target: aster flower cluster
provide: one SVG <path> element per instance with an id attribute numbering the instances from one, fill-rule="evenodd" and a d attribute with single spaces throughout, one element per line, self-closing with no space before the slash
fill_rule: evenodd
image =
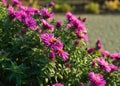
<path id="1" fill-rule="evenodd" d="M 72 13 L 68 12 L 67 14 L 66 12 L 66 17 L 69 22 L 68 21 L 67 27 L 71 29 L 75 30 L 75 32 L 78 37 L 79 38 L 85 40 L 83 41 L 87 41 L 88 40 L 87 35 L 87 31 L 83 21 L 82 21 L 75 17 Z"/>
<path id="2" fill-rule="evenodd" d="M 110 64 L 101 57 L 97 59 L 99 65 L 101 69 L 107 72 L 116 71 L 118 71 L 119 68 L 116 66 L 112 64 Z"/>
<path id="3" fill-rule="evenodd" d="M 109 56 L 114 59 L 120 59 L 120 53 L 111 53 Z"/>
<path id="4" fill-rule="evenodd" d="M 40 34 L 40 38 L 41 38 L 44 44 L 50 47 L 52 51 L 50 55 L 50 57 L 52 57 L 53 58 L 55 54 L 62 57 L 65 62 L 68 58 L 68 56 L 69 54 L 63 50 L 63 44 L 60 39 L 61 38 L 55 38 L 53 34 L 49 33 L 42 33 L 44 34 Z"/>
<path id="5" fill-rule="evenodd" d="M 97 74 L 93 72 L 91 72 L 88 74 L 90 82 L 90 86 L 105 86 L 106 84 L 106 82 L 101 74 Z"/>
<path id="6" fill-rule="evenodd" d="M 41 18 L 43 17 L 44 18 L 40 20 L 42 21 L 40 22 L 43 23 L 43 27 L 52 29 L 53 30 L 54 30 L 54 26 L 47 23 L 48 22 L 43 19 L 45 18 L 50 18 L 54 16 L 53 14 L 49 13 L 47 8 L 43 8 L 40 12 L 38 9 L 29 7 L 25 7 L 20 4 L 19 3 L 22 3 L 17 0 L 13 0 L 12 2 L 16 4 L 17 3 L 19 4 L 19 8 L 18 6 L 17 10 L 14 10 L 14 7 L 16 6 L 13 6 L 9 5 L 8 10 L 8 12 L 11 18 L 13 18 L 15 21 L 17 19 L 18 20 L 27 26 L 25 27 L 28 28 L 29 28 L 33 30 L 36 30 L 37 26 L 37 22 L 36 21 L 33 17 L 35 14 L 40 15 Z M 5 4 L 5 1 L 4 2 Z"/>
<path id="7" fill-rule="evenodd" d="M 12 0 L 13 4 L 14 4 L 13 6 L 9 5 L 8 10 L 8 12 L 11 18 L 15 20 L 18 20 L 23 23 L 26 27 L 27 28 L 29 28 L 33 30 L 38 30 L 38 32 L 41 30 L 43 30 L 43 32 L 46 30 L 49 30 L 54 31 L 54 25 L 48 23 L 47 20 L 47 19 L 51 19 L 54 15 L 55 14 L 51 12 L 47 9 L 49 8 L 42 8 L 40 12 L 39 10 L 35 8 L 25 7 L 20 4 L 22 3 L 17 0 Z M 48 33 L 44 33 L 40 33 L 40 37 L 44 43 L 46 45 L 50 47 L 55 54 L 62 57 L 65 62 L 68 58 L 68 56 L 69 54 L 63 50 L 63 44 L 59 38 L 56 39 L 54 36 L 54 34 Z M 33 17 L 35 14 L 39 15 L 40 21 L 42 25 L 40 26 L 42 27 L 38 26 L 37 27 L 37 23 L 36 21 Z M 60 27 L 61 23 L 59 20 L 56 24 L 56 27 Z M 54 6 L 54 3 L 52 2 L 50 2 L 50 6 Z M 16 6 L 18 6 L 17 10 L 14 10 L 15 5 Z M 23 31 L 25 34 L 26 29 L 22 29 L 22 33 Z M 5 5 L 5 0 L 4 3 Z M 53 55 L 52 53 L 51 55 Z"/>
<path id="8" fill-rule="evenodd" d="M 88 53 L 91 53 L 89 54 L 93 53 L 97 50 L 103 51 L 103 46 L 100 39 L 98 39 L 96 43 L 96 44 L 95 48 L 93 48 L 87 49 Z"/>
<path id="9" fill-rule="evenodd" d="M 13 5 L 11 6 L 21 6 L 23 4 L 18 0 L 11 0 L 11 1 Z M 2 0 L 2 2 L 4 6 L 8 6 L 9 5 L 6 0 Z"/>
<path id="10" fill-rule="evenodd" d="M 6 0 L 2 0 L 3 5 L 6 6 L 7 6 L 7 1 Z"/>
<path id="11" fill-rule="evenodd" d="M 45 19 L 41 19 L 42 27 L 43 30 L 49 30 L 54 31 L 54 26 L 48 23 Z"/>
<path id="12" fill-rule="evenodd" d="M 95 48 L 93 48 L 87 49 L 86 47 L 87 52 L 90 53 L 90 54 L 95 52 L 98 51 L 100 52 L 101 56 L 106 58 L 107 57 L 111 57 L 113 60 L 120 59 L 120 53 L 112 53 L 104 49 L 102 43 L 100 39 L 98 39 L 96 43 L 96 44 Z"/>
<path id="13" fill-rule="evenodd" d="M 119 55 L 120 55 L 119 53 L 113 53 L 113 54 L 106 50 L 104 50 L 103 46 L 100 39 L 98 39 L 96 43 L 96 47 L 94 48 L 90 48 L 88 51 L 88 53 L 92 53 L 95 54 L 96 52 L 100 52 L 101 56 L 102 57 L 97 58 L 97 62 L 93 61 L 92 64 L 93 67 L 97 67 L 98 71 L 100 67 L 100 70 L 103 70 L 100 72 L 105 72 L 109 75 L 110 75 L 116 71 L 116 72 L 119 71 L 119 67 L 118 63 L 116 67 L 116 63 L 113 61 L 116 61 L 116 59 L 119 59 Z M 110 63 L 106 60 L 109 59 L 110 59 Z M 98 86 L 100 85 L 96 85 L 94 86 Z M 103 86 L 105 85 L 101 85 L 99 86 Z"/>
<path id="14" fill-rule="evenodd" d="M 20 1 L 16 0 L 10 0 L 13 2 L 13 6 L 21 6 L 22 4 Z"/>
<path id="15" fill-rule="evenodd" d="M 96 49 L 98 49 L 98 50 L 103 48 L 102 44 L 100 39 L 98 39 L 96 43 Z"/>
<path id="16" fill-rule="evenodd" d="M 56 23 L 56 27 L 60 29 L 62 24 L 62 21 L 58 20 Z"/>
<path id="17" fill-rule="evenodd" d="M 88 51 L 87 49 L 88 53 L 92 53 L 96 51 L 97 50 L 101 53 L 102 57 L 97 58 L 97 61 L 100 68 L 101 69 L 104 71 L 108 72 L 117 71 L 119 70 L 119 68 L 113 64 L 109 64 L 107 61 L 106 62 L 104 58 L 109 57 L 116 58 L 118 58 L 114 56 L 119 56 L 119 54 L 111 54 L 109 51 L 105 50 L 104 49 L 100 39 L 98 39 L 96 43 L 96 47 L 94 48 L 90 48 Z M 97 63 L 93 61 L 92 65 L 95 66 L 96 64 Z"/>
<path id="18" fill-rule="evenodd" d="M 42 8 L 39 14 L 43 19 L 50 19 L 54 17 L 54 13 L 49 11 L 48 8 Z"/>
<path id="19" fill-rule="evenodd" d="M 112 53 L 104 49 L 100 39 L 98 39 L 96 43 L 96 49 L 98 49 L 103 57 L 111 57 L 113 59 L 120 59 L 120 53 Z"/>
<path id="20" fill-rule="evenodd" d="M 11 18 L 15 20 L 18 20 L 23 23 L 26 27 L 27 28 L 31 28 L 29 29 L 35 30 L 35 29 L 37 25 L 36 21 L 32 16 L 38 12 L 38 10 L 34 8 L 26 7 L 25 7 L 21 5 L 20 4 L 17 10 L 15 10 L 14 6 L 9 5 L 8 10 L 8 12 Z M 17 2 L 16 1 L 16 3 L 17 3 Z"/>
<path id="21" fill-rule="evenodd" d="M 95 58 L 95 59 L 92 63 L 92 66 L 97 68 L 99 71 L 99 67 L 101 71 L 102 70 L 101 72 L 106 72 L 108 74 L 114 73 L 115 71 L 119 71 L 119 68 L 117 64 L 117 66 L 113 64 L 114 62 L 114 60 L 119 59 L 120 54 L 118 53 L 110 53 L 109 51 L 105 50 L 104 49 L 102 43 L 100 39 L 98 39 L 96 43 L 96 44 L 95 48 L 86 49 L 89 54 L 94 54 L 92 55 L 96 54 L 96 56 L 98 52 L 101 53 L 97 56 L 99 57 L 97 58 Z M 106 83 L 105 80 L 103 80 L 103 75 L 102 78 L 100 74 L 100 76 L 95 74 L 94 72 L 90 73 L 89 74 L 89 75 L 91 86 L 105 86 Z M 90 78 L 93 74 L 95 76 L 94 79 Z M 97 79 L 95 80 L 94 81 L 95 77 L 99 77 L 99 79 L 95 78 Z M 110 63 L 106 60 L 110 59 Z M 96 60 L 96 59 L 97 59 L 97 63 Z M 98 81 L 101 80 L 102 80 L 102 81 Z"/>
<path id="22" fill-rule="evenodd" d="M 113 59 L 120 59 L 120 53 L 112 53 L 106 50 L 102 49 L 99 50 L 102 56 L 105 57 L 111 57 Z"/>

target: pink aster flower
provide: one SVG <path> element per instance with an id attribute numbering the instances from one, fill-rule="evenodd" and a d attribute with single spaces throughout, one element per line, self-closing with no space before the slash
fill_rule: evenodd
<path id="1" fill-rule="evenodd" d="M 82 30 L 82 31 L 87 33 L 86 27 L 85 26 L 83 22 L 79 21 L 79 23 L 77 27 L 79 27 L 76 29 Z"/>
<path id="2" fill-rule="evenodd" d="M 85 40 L 83 41 L 88 41 L 87 32 L 88 31 L 84 31 L 79 29 L 78 29 L 77 28 L 76 33 L 78 37 L 79 38 Z"/>
<path id="3" fill-rule="evenodd" d="M 63 60 L 66 61 L 68 58 L 69 54 L 65 51 L 63 49 L 59 49 L 56 54 L 60 56 L 60 58 L 61 56 Z"/>
<path id="4" fill-rule="evenodd" d="M 88 41 L 87 32 L 86 28 L 83 22 L 81 21 L 72 14 L 73 13 L 68 12 L 67 14 L 66 12 L 66 18 L 67 18 L 69 22 L 68 21 L 67 27 L 71 29 L 75 29 L 72 31 L 76 31 L 76 36 L 77 34 L 78 38 L 85 40 L 83 41 Z"/>
<path id="5" fill-rule="evenodd" d="M 16 12 L 15 12 L 13 7 L 11 6 L 8 7 L 8 12 L 11 18 L 14 19 L 16 18 Z"/>
<path id="6" fill-rule="evenodd" d="M 34 14 L 39 12 L 40 11 L 36 8 L 27 7 L 21 6 L 19 10 L 20 11 L 24 12 L 28 15 L 34 15 Z"/>
<path id="7" fill-rule="evenodd" d="M 2 0 L 3 5 L 6 6 L 7 6 L 7 1 L 6 0 Z"/>
<path id="8" fill-rule="evenodd" d="M 86 31 L 86 28 L 83 22 L 79 20 L 74 16 L 71 21 L 71 22 L 74 26 L 75 28 L 83 31 Z"/>
<path id="9" fill-rule="evenodd" d="M 60 41 L 62 40 L 56 39 L 50 42 L 52 42 L 52 43 L 50 47 L 55 51 L 58 51 L 59 49 L 63 49 L 63 43 Z"/>
<path id="10" fill-rule="evenodd" d="M 110 52 L 102 49 L 101 48 L 100 52 L 102 55 L 103 56 L 109 56 L 110 54 Z"/>
<path id="11" fill-rule="evenodd" d="M 96 49 L 101 50 L 99 49 L 103 49 L 103 47 L 100 39 L 98 39 L 96 43 Z"/>
<path id="12" fill-rule="evenodd" d="M 62 23 L 62 21 L 58 20 L 56 23 L 56 27 L 59 27 L 57 28 L 61 27 Z"/>
<path id="13" fill-rule="evenodd" d="M 52 0 L 49 4 L 49 6 L 54 6 L 55 4 Z"/>
<path id="14" fill-rule="evenodd" d="M 32 29 L 32 30 L 36 30 L 36 24 L 37 26 L 36 20 L 29 15 L 27 14 L 25 10 L 19 9 L 16 11 L 13 10 L 15 9 L 11 6 L 9 6 L 8 11 L 9 14 L 11 18 L 16 19 L 17 19 L 25 25 L 27 26 L 25 27 Z"/>
<path id="15" fill-rule="evenodd" d="M 111 67 L 110 67 L 108 62 L 106 61 L 101 57 L 97 59 L 99 65 L 101 69 L 107 72 L 110 72 L 111 71 Z"/>
<path id="16" fill-rule="evenodd" d="M 53 34 L 47 33 L 42 33 L 44 34 L 40 34 L 40 38 L 41 38 L 43 43 L 48 46 L 54 51 L 55 51 L 55 54 L 61 57 L 62 57 L 62 58 L 65 62 L 68 58 L 68 56 L 69 54 L 63 50 L 63 44 L 59 38 L 55 38 Z"/>
<path id="17" fill-rule="evenodd" d="M 90 48 L 88 51 L 89 54 L 90 52 L 90 54 L 94 52 L 96 50 L 94 48 Z"/>
<path id="18" fill-rule="evenodd" d="M 81 21 L 80 21 L 75 17 L 74 16 L 71 18 L 71 22 L 74 26 L 74 28 L 79 28 Z"/>
<path id="19" fill-rule="evenodd" d="M 60 83 L 57 83 L 53 84 L 53 86 L 64 86 L 64 85 Z"/>
<path id="20" fill-rule="evenodd" d="M 53 51 L 51 51 L 49 55 L 49 58 L 52 60 L 54 60 L 55 56 L 55 52 Z"/>
<path id="21" fill-rule="evenodd" d="M 54 30 L 54 26 L 48 23 L 46 20 L 42 19 L 41 18 L 41 22 L 43 26 L 43 29 L 49 29 L 53 31 Z"/>
<path id="22" fill-rule="evenodd" d="M 114 54 L 110 54 L 110 57 L 114 59 L 120 59 L 120 53 L 112 53 Z"/>
<path id="23" fill-rule="evenodd" d="M 20 1 L 16 0 L 10 0 L 13 2 L 13 6 L 21 6 L 22 4 Z"/>
<path id="24" fill-rule="evenodd" d="M 83 18 L 82 21 L 82 22 L 86 22 L 87 18 Z"/>
<path id="25" fill-rule="evenodd" d="M 88 75 L 90 82 L 90 86 L 105 86 L 106 82 L 103 77 L 103 75 L 99 74 L 95 74 L 94 72 L 90 72 Z"/>
<path id="26" fill-rule="evenodd" d="M 47 33 L 42 33 L 44 34 L 40 34 L 40 38 L 42 39 L 43 43 L 51 48 L 55 51 L 55 50 L 62 49 L 63 48 L 63 44 L 59 38 L 55 38 L 53 34 Z"/>
<path id="27" fill-rule="evenodd" d="M 46 8 L 42 8 L 44 9 L 41 9 L 40 15 L 45 19 L 53 18 L 54 14 L 55 13 L 49 12 L 50 11 Z"/>
<path id="28" fill-rule="evenodd" d="M 67 28 L 74 29 L 74 25 L 72 23 L 68 23 L 70 24 L 67 24 Z"/>
<path id="29" fill-rule="evenodd" d="M 50 46 L 53 41 L 57 39 L 54 38 L 54 35 L 49 33 L 42 33 L 44 34 L 40 34 L 40 37 L 45 45 Z"/>
<path id="30" fill-rule="evenodd" d="M 74 15 L 70 12 L 67 12 L 66 14 L 66 18 L 70 21 L 73 16 Z"/>
<path id="31" fill-rule="evenodd" d="M 96 66 L 96 62 L 94 60 L 92 63 L 93 68 L 94 67 Z"/>
<path id="32" fill-rule="evenodd" d="M 71 22 L 68 24 L 72 24 L 74 27 L 74 28 L 78 29 L 77 28 L 81 30 L 86 30 L 86 28 L 83 22 L 81 21 L 72 14 L 73 13 L 68 12 L 67 14 L 66 12 L 66 18 Z"/>
<path id="33" fill-rule="evenodd" d="M 24 22 L 27 17 L 29 17 L 27 16 L 31 17 L 24 12 L 26 11 L 21 10 L 17 10 L 15 14 L 15 18 L 22 22 Z"/>
<path id="34" fill-rule="evenodd" d="M 36 30 L 37 25 L 36 27 L 36 22 L 34 18 L 27 16 L 29 17 L 27 17 L 22 21 L 27 27 L 28 28 L 33 29 L 31 30 Z"/>
<path id="35" fill-rule="evenodd" d="M 120 69 L 118 67 L 112 64 L 109 65 L 112 71 L 118 71 Z"/>

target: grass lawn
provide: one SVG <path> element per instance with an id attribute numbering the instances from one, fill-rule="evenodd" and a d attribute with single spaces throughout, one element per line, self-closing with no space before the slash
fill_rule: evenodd
<path id="1" fill-rule="evenodd" d="M 86 17 L 87 19 L 86 26 L 88 31 L 89 43 L 90 46 L 94 46 L 95 43 L 98 38 L 101 38 L 101 40 L 103 44 L 105 49 L 110 51 L 111 52 L 120 52 L 120 15 L 75 15 L 77 16 Z M 65 16 L 64 18 L 64 15 L 58 15 L 60 14 L 56 15 L 56 17 L 57 19 L 64 20 Z"/>

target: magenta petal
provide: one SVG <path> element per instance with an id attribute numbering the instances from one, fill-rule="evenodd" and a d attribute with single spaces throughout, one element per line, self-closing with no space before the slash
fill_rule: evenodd
<path id="1" fill-rule="evenodd" d="M 103 75 L 94 73 L 95 72 L 91 72 L 88 74 L 90 82 L 90 86 L 105 86 L 106 82 L 103 77 Z"/>
<path id="2" fill-rule="evenodd" d="M 53 84 L 53 86 L 64 86 L 64 85 L 60 83 L 57 83 Z"/>

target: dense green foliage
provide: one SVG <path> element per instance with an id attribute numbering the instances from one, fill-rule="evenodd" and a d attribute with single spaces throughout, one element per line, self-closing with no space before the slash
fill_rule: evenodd
<path id="1" fill-rule="evenodd" d="M 89 4 L 84 7 L 86 8 L 84 8 L 86 12 L 91 13 L 98 14 L 100 11 L 100 5 L 97 3 L 92 2 L 90 3 Z"/>
<path id="2" fill-rule="evenodd" d="M 56 4 L 54 10 L 54 11 L 59 13 L 60 12 L 65 12 L 63 13 L 67 12 L 71 11 L 69 12 L 73 11 L 73 7 L 71 5 L 67 4 Z"/>

